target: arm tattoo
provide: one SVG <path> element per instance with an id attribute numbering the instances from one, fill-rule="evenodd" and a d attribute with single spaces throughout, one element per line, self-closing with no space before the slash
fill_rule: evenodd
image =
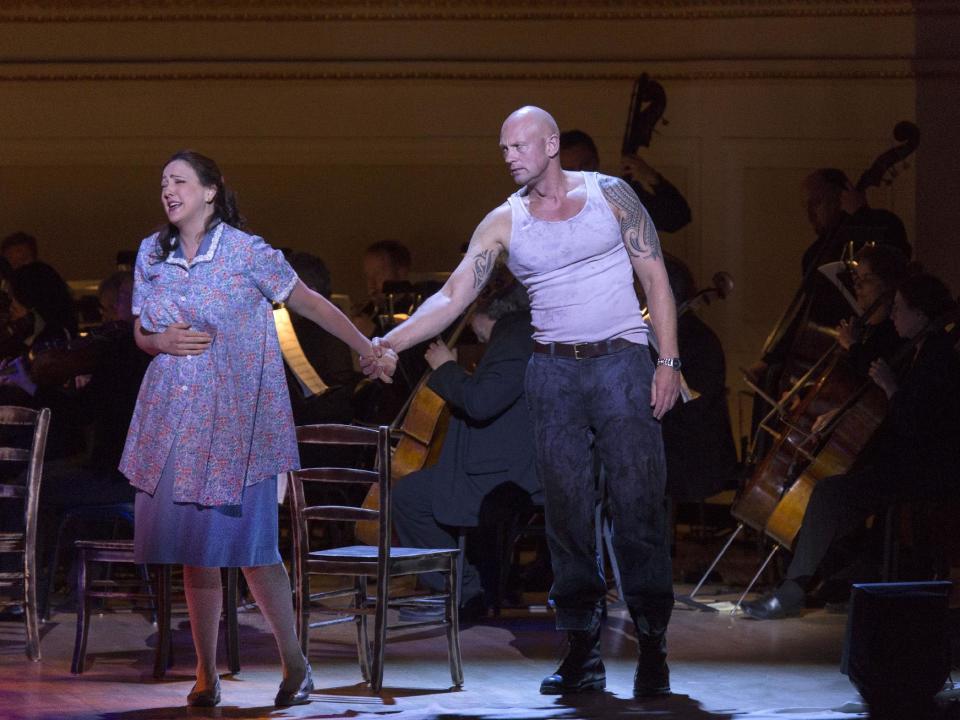
<path id="1" fill-rule="evenodd" d="M 474 279 L 474 288 L 479 291 L 488 280 L 493 268 L 496 257 L 492 248 L 478 253 L 473 257 Z"/>
<path id="2" fill-rule="evenodd" d="M 652 221 L 643 208 L 636 194 L 623 179 L 601 175 L 599 183 L 606 200 L 619 210 L 619 220 L 621 232 L 626 248 L 632 256 L 649 260 L 657 260 L 661 255 L 660 243 Z"/>

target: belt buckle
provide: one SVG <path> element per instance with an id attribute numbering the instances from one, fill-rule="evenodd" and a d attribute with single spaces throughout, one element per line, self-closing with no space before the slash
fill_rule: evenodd
<path id="1" fill-rule="evenodd" d="M 588 343 L 579 343 L 573 345 L 574 355 L 575 360 L 581 360 L 586 358 L 586 356 L 581 356 L 580 353 L 581 348 L 590 344 Z"/>

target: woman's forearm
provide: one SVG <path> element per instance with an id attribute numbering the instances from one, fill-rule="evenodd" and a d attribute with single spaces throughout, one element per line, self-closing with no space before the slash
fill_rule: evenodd
<path id="1" fill-rule="evenodd" d="M 360 355 L 369 357 L 373 354 L 372 347 L 369 339 L 359 331 L 356 327 L 339 308 L 321 295 L 307 288 L 302 282 L 298 282 L 286 302 L 287 306 L 294 312 L 309 319 L 342 341 Z"/>

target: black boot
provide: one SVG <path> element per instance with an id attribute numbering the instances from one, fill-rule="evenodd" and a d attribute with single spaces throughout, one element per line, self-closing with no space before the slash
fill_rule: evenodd
<path id="1" fill-rule="evenodd" d="M 638 634 L 639 658 L 634 680 L 634 697 L 651 697 L 671 695 L 669 675 L 669 668 L 666 661 L 666 647 L 665 632 L 657 635 L 646 635 Z"/>
<path id="2" fill-rule="evenodd" d="M 600 654 L 600 624 L 595 622 L 596 627 L 592 630 L 578 631 L 568 631 L 568 650 L 557 671 L 543 680 L 540 687 L 540 694 L 554 695 L 602 690 L 605 688 L 605 669 Z"/>

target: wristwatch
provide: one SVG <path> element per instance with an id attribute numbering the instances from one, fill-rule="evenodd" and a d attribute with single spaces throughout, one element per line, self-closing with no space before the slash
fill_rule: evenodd
<path id="1" fill-rule="evenodd" d="M 657 366 L 666 366 L 676 371 L 680 371 L 681 367 L 681 361 L 679 357 L 662 357 L 657 360 Z"/>

